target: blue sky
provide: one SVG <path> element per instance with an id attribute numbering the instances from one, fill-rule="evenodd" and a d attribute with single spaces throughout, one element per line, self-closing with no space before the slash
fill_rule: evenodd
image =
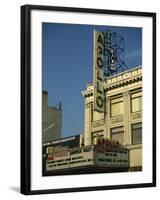
<path id="1" fill-rule="evenodd" d="M 62 137 L 64 137 L 85 132 L 84 131 L 84 99 L 80 92 L 85 90 L 87 84 L 92 82 L 93 74 L 93 30 L 95 29 L 99 31 L 104 31 L 109 28 L 112 32 L 116 32 L 120 35 L 124 37 L 124 56 L 125 62 L 129 68 L 132 68 L 142 64 L 142 29 L 140 28 L 117 27 L 88 25 L 68 24 L 43 23 L 42 28 L 42 61 L 43 65 L 42 69 L 43 77 L 43 89 L 48 91 L 48 95 L 49 105 L 52 106 L 57 105 L 61 100 L 62 104 Z"/>

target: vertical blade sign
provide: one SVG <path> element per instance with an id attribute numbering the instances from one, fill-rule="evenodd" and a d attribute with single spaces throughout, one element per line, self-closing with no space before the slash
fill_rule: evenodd
<path id="1" fill-rule="evenodd" d="M 103 32 L 99 32 L 94 30 L 94 56 L 93 73 L 93 86 L 94 104 L 93 102 L 94 107 L 93 107 L 95 111 L 102 112 L 104 112 L 104 91 L 103 87 L 104 77 L 104 36 Z"/>

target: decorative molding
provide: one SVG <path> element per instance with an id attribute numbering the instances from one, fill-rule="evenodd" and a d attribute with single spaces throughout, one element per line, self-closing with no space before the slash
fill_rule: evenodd
<path id="1" fill-rule="evenodd" d="M 106 92 L 113 89 L 118 88 L 129 85 L 133 83 L 135 83 L 141 81 L 142 81 L 142 75 L 139 77 L 137 77 L 132 79 L 126 80 L 122 82 L 117 83 L 115 84 L 116 83 L 109 84 L 105 83 L 107 84 L 104 86 L 104 91 Z"/>
<path id="2" fill-rule="evenodd" d="M 141 119 L 142 117 L 142 112 L 134 114 L 131 115 L 131 121 L 138 120 L 136 119 Z"/>
<path id="3" fill-rule="evenodd" d="M 112 125 L 122 123 L 123 123 L 124 119 L 123 117 L 118 117 L 114 119 L 110 119 L 111 126 Z"/>

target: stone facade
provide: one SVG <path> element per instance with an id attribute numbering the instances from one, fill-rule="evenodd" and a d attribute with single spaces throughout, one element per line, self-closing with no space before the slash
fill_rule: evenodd
<path id="1" fill-rule="evenodd" d="M 93 84 L 88 84 L 86 90 L 81 93 L 85 99 L 84 122 L 84 141 L 86 145 L 94 144 L 94 139 L 98 137 L 103 137 L 105 138 L 119 140 L 122 145 L 126 147 L 130 150 L 130 169 L 137 170 L 142 170 L 142 69 L 140 65 L 138 67 L 128 70 L 110 77 L 104 81 L 104 92 L 105 108 L 105 112 L 101 113 L 93 110 Z"/>
<path id="2" fill-rule="evenodd" d="M 61 138 L 61 132 L 62 116 L 62 112 L 61 108 L 59 108 L 48 106 L 48 92 L 44 91 L 43 90 L 42 103 L 42 139 L 43 143 L 51 141 L 57 139 Z"/>

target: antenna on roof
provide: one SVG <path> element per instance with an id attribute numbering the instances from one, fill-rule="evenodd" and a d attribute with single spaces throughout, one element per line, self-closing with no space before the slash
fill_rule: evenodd
<path id="1" fill-rule="evenodd" d="M 106 31 L 104 34 L 104 71 L 104 75 L 106 78 L 113 75 L 124 71 L 128 69 L 128 67 L 124 61 L 124 39 L 122 36 L 115 32 L 111 32 L 111 30 L 106 30 Z"/>
<path id="2" fill-rule="evenodd" d="M 57 108 L 60 112 L 62 109 L 62 102 L 61 101 L 56 105 L 53 107 Z"/>

